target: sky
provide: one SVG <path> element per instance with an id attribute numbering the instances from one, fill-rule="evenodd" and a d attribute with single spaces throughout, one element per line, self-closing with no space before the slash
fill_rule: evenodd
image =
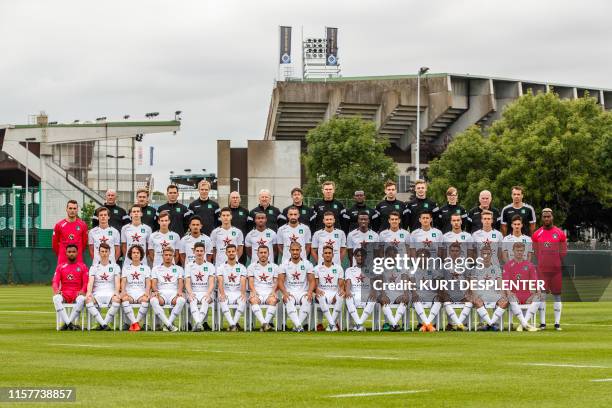
<path id="1" fill-rule="evenodd" d="M 612 88 L 612 2 L 604 0 L 582 1 L 459 1 L 455 0 L 439 1 L 264 1 L 207 1 L 109 0 L 102 2 L 52 0 L 0 0 L 0 123 L 27 123 L 28 116 L 44 110 L 52 121 L 94 120 L 102 115 L 113 121 L 129 113 L 132 119 L 144 118 L 146 112 L 160 112 L 159 119 L 173 119 L 175 110 L 183 110 L 181 130 L 176 134 L 146 135 L 143 146 L 155 145 L 154 175 L 157 187 L 167 184 L 170 170 L 180 173 L 187 168 L 217 172 L 216 140 L 229 138 L 234 146 L 245 146 L 248 139 L 263 139 L 270 98 L 278 68 L 278 25 L 294 26 L 294 55 L 299 45 L 301 26 L 305 36 L 324 36 L 324 26 L 338 27 L 339 59 L 343 76 L 410 74 L 427 65 L 431 71 L 483 75 Z M 300 73 L 301 64 L 297 57 L 295 72 Z"/>

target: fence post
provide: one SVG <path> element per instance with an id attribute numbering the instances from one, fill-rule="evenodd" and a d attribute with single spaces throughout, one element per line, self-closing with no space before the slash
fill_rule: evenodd
<path id="1" fill-rule="evenodd" d="M 17 219 L 17 197 L 16 188 L 17 187 L 13 186 L 13 222 L 12 247 L 14 248 L 16 247 Z"/>

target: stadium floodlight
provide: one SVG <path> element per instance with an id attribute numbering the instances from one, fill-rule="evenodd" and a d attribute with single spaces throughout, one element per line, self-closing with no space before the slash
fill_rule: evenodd
<path id="1" fill-rule="evenodd" d="M 231 181 L 235 181 L 237 184 L 237 190 L 239 194 L 240 192 L 240 180 L 241 182 L 240 178 L 235 177 L 231 179 L 233 180 Z"/>
<path id="2" fill-rule="evenodd" d="M 77 119 L 72 122 L 74 123 L 79 123 L 80 121 L 81 120 Z"/>
<path id="3" fill-rule="evenodd" d="M 416 118 L 416 136 L 415 159 L 415 167 L 416 165 L 415 180 L 420 179 L 420 135 L 421 131 L 420 126 L 420 80 L 421 76 L 426 74 L 430 69 L 427 67 L 421 67 L 417 74 L 417 95 Z"/>
<path id="4" fill-rule="evenodd" d="M 123 119 L 126 120 L 130 118 L 130 115 L 127 115 L 127 114 L 123 116 Z"/>
<path id="5" fill-rule="evenodd" d="M 155 117 L 159 115 L 159 112 L 148 112 L 150 113 L 146 113 L 145 116 L 150 119 Z"/>
<path id="6" fill-rule="evenodd" d="M 107 119 L 107 117 L 103 116 L 104 117 L 100 117 L 96 118 L 96 121 L 100 122 L 101 121 L 106 121 Z"/>

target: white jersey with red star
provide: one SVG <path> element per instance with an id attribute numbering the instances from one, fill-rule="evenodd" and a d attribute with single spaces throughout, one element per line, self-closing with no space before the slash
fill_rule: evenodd
<path id="1" fill-rule="evenodd" d="M 329 267 L 323 264 L 315 266 L 314 270 L 315 276 L 318 280 L 318 287 L 322 290 L 328 293 L 334 293 L 338 292 L 339 287 L 338 283 L 339 279 L 344 279 L 344 272 L 342 267 L 338 265 L 332 263 Z"/>
<path id="2" fill-rule="evenodd" d="M 180 254 L 184 254 L 186 258 L 185 257 L 186 264 L 190 263 L 195 261 L 194 246 L 197 242 L 202 242 L 205 246 L 205 255 L 212 255 L 213 251 L 213 247 L 211 239 L 206 235 L 201 233 L 198 238 L 188 234 L 181 238 L 178 249 Z"/>
<path id="3" fill-rule="evenodd" d="M 234 264 L 233 266 L 227 263 L 225 263 L 217 268 L 217 276 L 223 276 L 223 286 L 226 293 L 230 292 L 235 293 L 241 293 L 241 278 L 247 276 L 247 270 L 245 266 L 239 263 Z"/>
<path id="4" fill-rule="evenodd" d="M 136 225 L 128 224 L 123 226 L 121 230 L 121 243 L 126 243 L 126 250 L 129 250 L 132 246 L 136 245 L 142 247 L 146 256 L 148 247 L 147 243 L 149 238 L 152 233 L 151 227 L 145 224 Z M 124 261 L 124 265 L 131 264 L 131 260 L 126 256 Z"/>
<path id="5" fill-rule="evenodd" d="M 477 256 L 480 256 L 481 251 L 483 247 L 487 246 L 491 248 L 492 252 L 492 258 L 495 263 L 499 263 L 498 256 L 498 250 L 501 246 L 503 238 L 501 232 L 497 230 L 493 229 L 486 231 L 482 229 L 475 231 L 472 235 L 473 239 L 474 239 Z"/>
<path id="6" fill-rule="evenodd" d="M 441 248 L 443 244 L 443 235 L 441 231 L 435 228 L 431 228 L 427 230 L 421 229 L 423 228 L 418 228 L 411 233 L 410 241 L 411 248 L 414 248 L 415 250 L 424 249 L 428 249 L 431 256 L 436 256 L 439 248 Z"/>
<path id="7" fill-rule="evenodd" d="M 167 267 L 162 264 L 153 267 L 151 275 L 152 279 L 157 279 L 157 287 L 159 291 L 165 291 L 169 292 L 174 291 L 174 292 L 178 291 L 178 286 L 179 278 L 184 278 L 184 270 L 180 266 L 173 264 Z"/>
<path id="8" fill-rule="evenodd" d="M 137 266 L 130 264 L 124 264 L 123 268 L 121 272 L 121 277 L 126 279 L 126 289 L 129 291 L 144 291 L 146 287 L 146 279 L 149 279 L 151 276 L 151 271 L 147 264 L 141 264 Z"/>
<path id="9" fill-rule="evenodd" d="M 91 264 L 96 264 L 100 262 L 99 249 L 101 243 L 107 243 L 110 247 L 110 254 L 109 259 L 114 262 L 115 258 L 115 246 L 120 245 L 120 233 L 113 227 L 102 228 L 99 226 L 89 230 L 88 244 L 94 246 L 94 256 Z"/>
<path id="10" fill-rule="evenodd" d="M 253 277 L 255 289 L 259 295 L 266 295 L 272 292 L 274 285 L 274 280 L 278 275 L 278 266 L 273 263 L 268 263 L 264 266 L 257 261 L 249 266 L 247 270 L 247 277 Z"/>
<path id="11" fill-rule="evenodd" d="M 267 246 L 269 251 L 268 262 L 274 262 L 274 246 L 277 242 L 277 235 L 271 228 L 266 228 L 265 230 L 261 231 L 254 229 L 247 234 L 245 238 L 244 245 L 252 248 L 252 254 L 250 262 L 252 264 L 257 262 L 258 258 L 257 251 L 260 246 Z"/>
<path id="12" fill-rule="evenodd" d="M 284 273 L 285 277 L 285 286 L 288 291 L 293 294 L 302 294 L 308 291 L 308 281 L 307 274 L 314 274 L 314 267 L 309 261 L 301 259 L 297 264 L 290 260 L 281 264 L 278 271 L 279 275 Z"/>
<path id="13" fill-rule="evenodd" d="M 370 291 L 370 280 L 363 272 L 361 267 L 356 266 L 352 266 L 345 270 L 345 280 L 350 281 L 351 283 L 351 292 L 354 294 L 364 291 Z"/>
<path id="14" fill-rule="evenodd" d="M 334 248 L 334 253 L 332 262 L 336 264 L 341 264 L 340 253 L 340 248 L 346 248 L 346 235 L 342 230 L 336 229 L 329 231 L 323 229 L 315 232 L 312 238 L 312 247 L 317 249 L 319 262 L 318 263 L 320 266 L 323 262 L 323 246 L 330 246 Z"/>
<path id="15" fill-rule="evenodd" d="M 529 259 L 528 257 L 530 253 L 533 253 L 532 245 L 532 241 L 530 237 L 526 235 L 516 236 L 511 234 L 504 237 L 502 241 L 502 250 L 508 253 L 508 259 L 514 259 L 514 252 L 513 247 L 514 243 L 519 242 L 525 244 L 524 259 Z"/>
<path id="16" fill-rule="evenodd" d="M 375 242 L 379 242 L 379 235 L 375 232 L 370 229 L 363 233 L 360 229 L 355 229 L 348 234 L 347 241 L 347 247 L 352 250 L 363 247 L 368 243 Z"/>
<path id="17" fill-rule="evenodd" d="M 227 245 L 232 244 L 238 246 L 236 247 L 243 245 L 244 241 L 242 232 L 237 228 L 232 226 L 228 230 L 222 227 L 218 227 L 213 230 L 210 237 L 214 248 L 216 249 L 215 262 L 215 266 L 218 268 L 226 262 L 227 258 L 225 254 L 225 249 Z"/>
<path id="18" fill-rule="evenodd" d="M 305 260 L 307 256 L 306 251 L 306 244 L 311 244 L 311 231 L 309 227 L 301 223 L 299 223 L 294 227 L 289 224 L 282 225 L 278 230 L 276 239 L 277 243 L 283 245 L 282 262 L 290 261 L 290 244 L 293 242 L 298 242 L 301 246 L 301 258 Z"/>
<path id="19" fill-rule="evenodd" d="M 163 249 L 168 247 L 174 249 L 172 250 L 177 250 L 180 244 L 180 238 L 178 234 L 174 231 L 170 231 L 163 233 L 160 231 L 156 231 L 150 235 L 148 242 L 148 249 L 154 251 L 153 267 L 163 264 Z"/>
<path id="20" fill-rule="evenodd" d="M 449 250 L 451 245 L 455 243 L 459 243 L 461 247 L 461 252 L 460 257 L 467 258 L 467 251 L 473 249 L 474 249 L 474 241 L 472 236 L 469 232 L 462 231 L 458 233 L 450 231 L 443 235 L 443 246 L 446 251 L 446 256 L 449 256 Z"/>
<path id="21" fill-rule="evenodd" d="M 117 264 L 108 262 L 105 266 L 100 263 L 94 264 L 89 270 L 89 275 L 94 277 L 93 287 L 92 291 L 95 296 L 96 293 L 103 294 L 111 294 L 115 292 L 115 275 L 120 273 L 120 269 Z"/>
<path id="22" fill-rule="evenodd" d="M 388 229 L 381 231 L 379 237 L 381 242 L 392 245 L 397 248 L 400 254 L 406 254 L 406 248 L 410 243 L 410 232 L 400 228 L 395 231 Z"/>
<path id="23" fill-rule="evenodd" d="M 481 268 L 475 267 L 470 270 L 469 274 L 470 279 L 485 283 L 488 281 L 498 281 L 502 279 L 502 268 L 498 265 L 492 264 Z M 479 289 L 473 291 L 476 295 L 480 296 L 483 300 L 488 301 L 495 301 L 502 295 L 497 292 L 493 290 L 477 290 Z"/>
<path id="24" fill-rule="evenodd" d="M 216 276 L 216 269 L 212 263 L 208 262 L 203 262 L 201 265 L 194 261 L 187 264 L 185 268 L 185 277 L 190 279 L 192 291 L 198 293 L 206 293 L 209 289 L 209 280 L 210 276 Z"/>

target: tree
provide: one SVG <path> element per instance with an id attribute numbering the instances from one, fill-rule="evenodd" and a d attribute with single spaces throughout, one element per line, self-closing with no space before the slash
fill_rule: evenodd
<path id="1" fill-rule="evenodd" d="M 486 135 L 481 128 L 474 126 L 457 136 L 442 155 L 431 163 L 429 174 L 432 180 L 431 194 L 441 202 L 444 198 L 444 192 L 449 185 L 455 185 L 463 195 L 463 201 L 468 207 L 477 202 L 478 192 L 485 188 L 492 191 L 496 206 L 509 203 L 511 187 L 518 184 L 525 188 L 525 201 L 533 205 L 537 211 L 550 206 L 555 212 L 555 221 L 567 228 L 574 237 L 578 226 L 595 226 L 600 229 L 610 231 L 610 209 L 612 205 L 612 114 L 602 110 L 594 98 L 587 97 L 573 100 L 563 100 L 555 93 L 541 93 L 535 96 L 530 92 L 507 107 L 501 118 L 492 124 Z"/>
<path id="2" fill-rule="evenodd" d="M 321 196 L 321 183 L 326 180 L 333 180 L 336 184 L 336 196 L 342 198 L 348 198 L 353 196 L 354 191 L 363 190 L 369 199 L 380 199 L 384 194 L 384 182 L 389 179 L 395 180 L 397 176 L 397 167 L 393 160 L 385 154 L 385 150 L 390 146 L 388 139 L 377 135 L 375 123 L 358 118 L 334 118 L 321 124 L 306 134 L 307 151 L 302 158 L 305 167 L 307 182 L 304 188 L 307 196 Z"/>
<path id="3" fill-rule="evenodd" d="M 81 214 L 80 218 L 87 224 L 88 228 L 92 228 L 92 218 L 94 214 L 96 207 L 92 200 L 87 203 L 84 203 L 81 209 Z"/>

